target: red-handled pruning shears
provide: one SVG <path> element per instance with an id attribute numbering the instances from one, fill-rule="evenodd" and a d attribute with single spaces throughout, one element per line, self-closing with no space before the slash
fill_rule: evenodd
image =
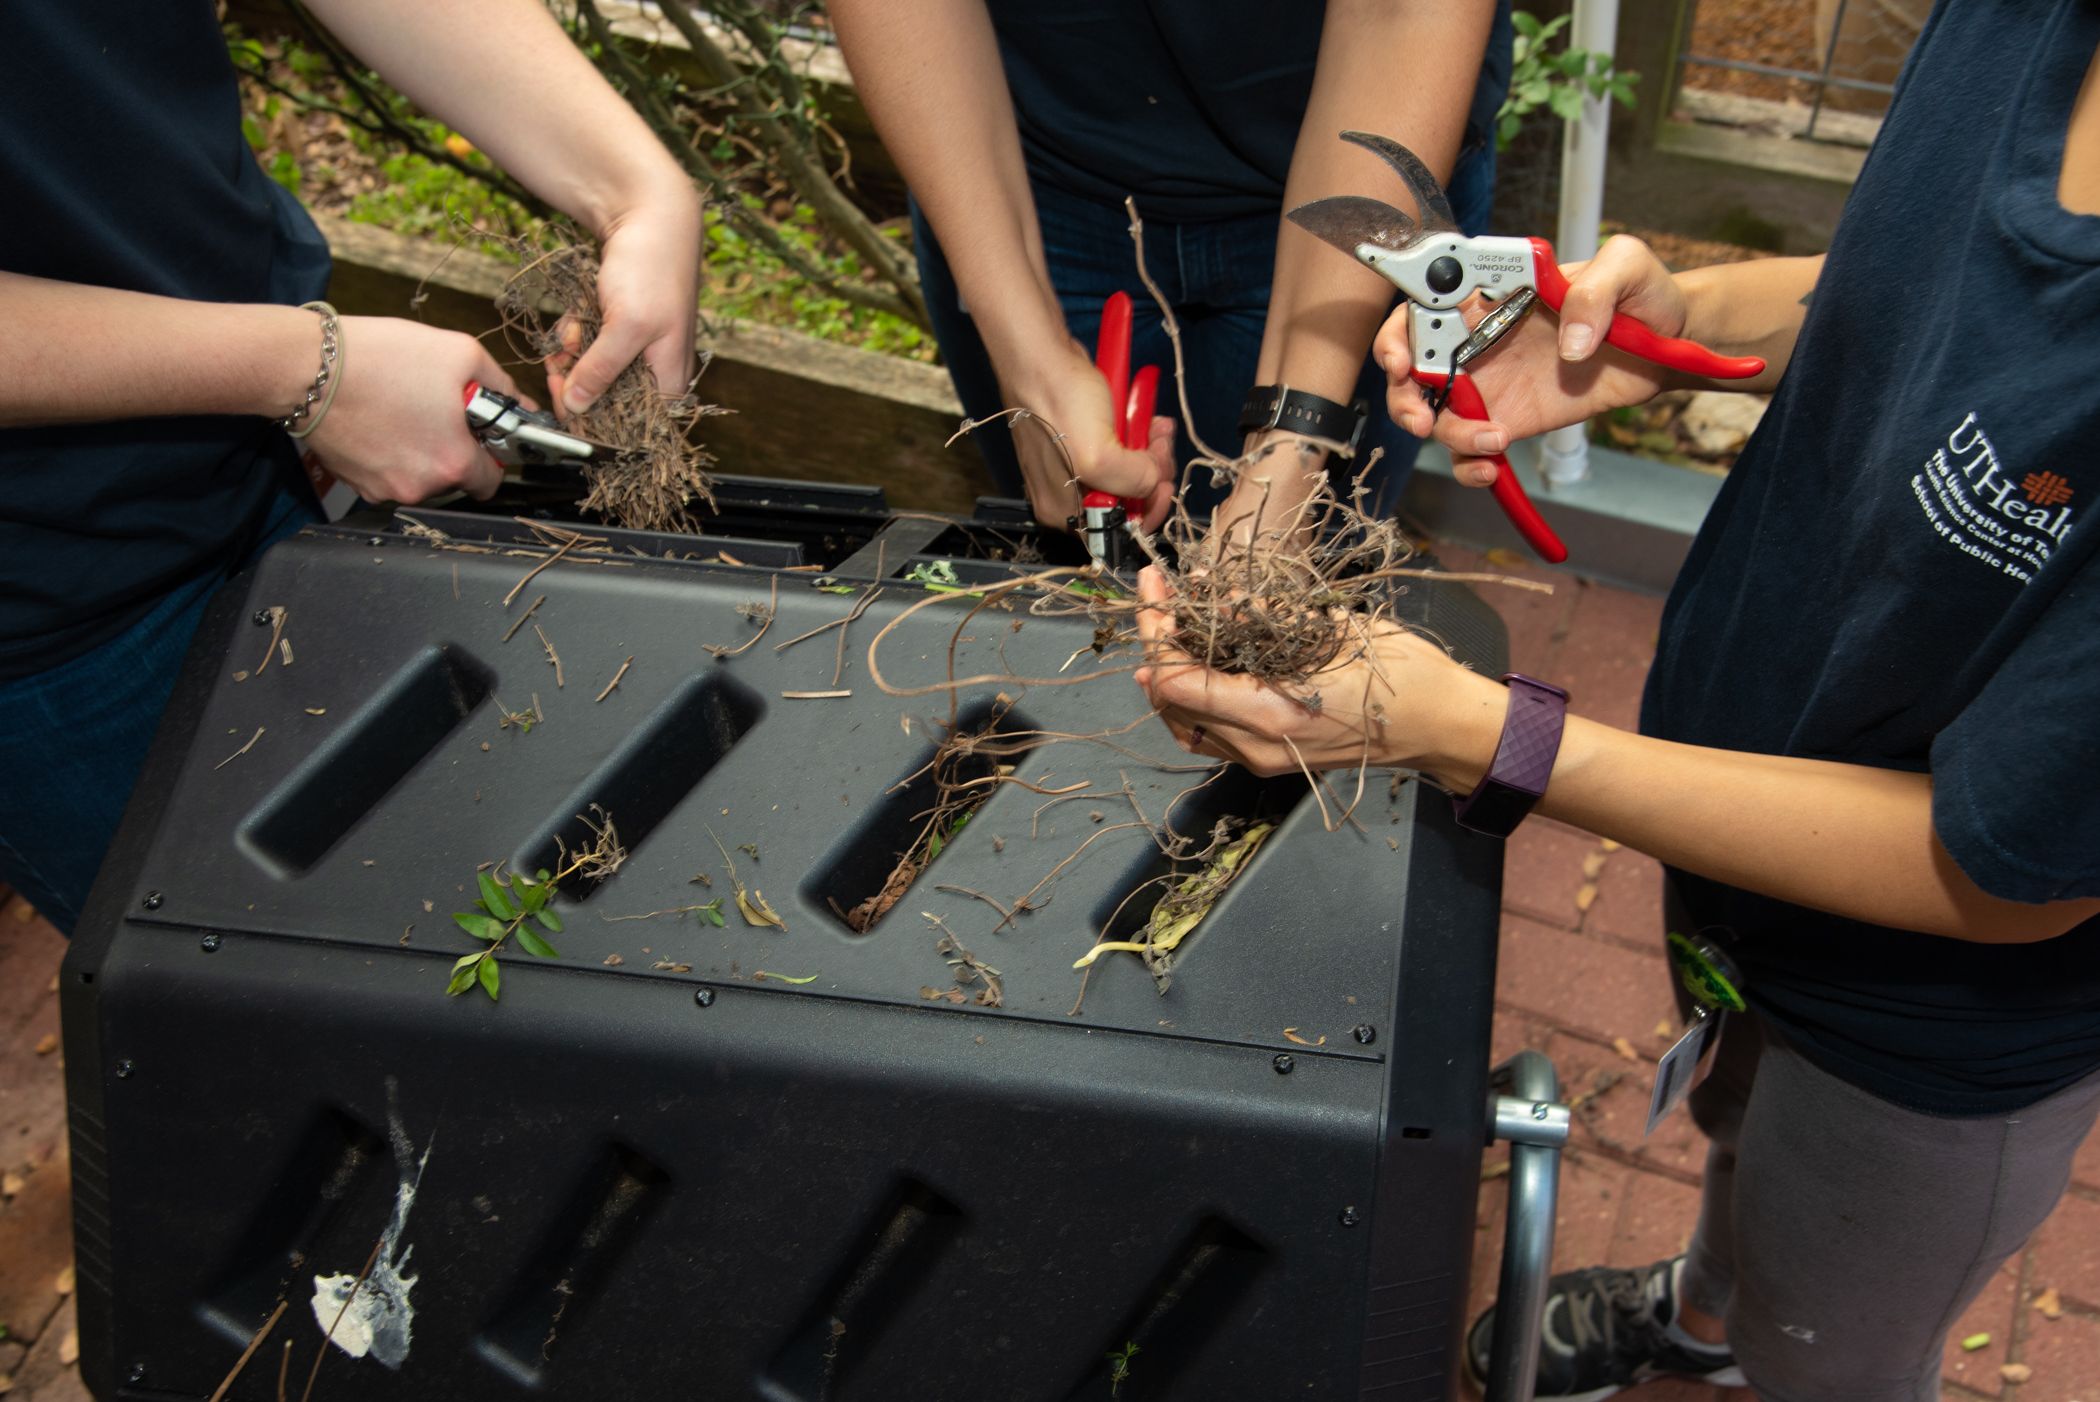
<path id="1" fill-rule="evenodd" d="M 1130 365 L 1132 330 L 1132 301 L 1127 293 L 1118 291 L 1104 302 L 1094 362 L 1107 381 L 1115 416 L 1118 442 L 1125 448 L 1141 451 L 1147 448 L 1159 377 L 1159 367 L 1148 365 L 1133 371 Z M 1142 519 L 1148 504 L 1143 498 L 1120 498 L 1106 491 L 1085 489 L 1082 500 L 1081 531 L 1091 559 L 1111 572 L 1123 568 L 1127 535 Z"/>
<path id="2" fill-rule="evenodd" d="M 511 466 L 580 462 L 591 458 L 599 451 L 596 444 L 563 431 L 552 414 L 527 409 L 514 398 L 470 381 L 463 390 L 468 428 L 498 462 Z"/>
<path id="3" fill-rule="evenodd" d="M 1327 197 L 1290 210 L 1288 218 L 1386 277 L 1409 301 L 1410 377 L 1425 389 L 1433 412 L 1448 406 L 1463 419 L 1487 419 L 1488 409 L 1465 367 L 1510 331 L 1540 300 L 1557 313 L 1570 289 L 1549 242 L 1542 239 L 1463 235 L 1436 180 L 1412 152 L 1387 138 L 1350 130 L 1341 136 L 1380 155 L 1408 184 L 1422 213 L 1420 221 L 1378 200 L 1356 196 Z M 1615 315 L 1606 342 L 1650 362 L 1709 378 L 1738 379 L 1762 374 L 1766 363 L 1758 357 L 1724 357 L 1695 342 L 1659 334 L 1633 317 Z M 1567 548 L 1538 512 L 1504 455 L 1491 457 L 1498 470 L 1492 490 L 1504 512 L 1539 556 L 1555 564 L 1567 559 Z M 1471 330 L 1457 309 L 1475 293 L 1497 305 Z"/>

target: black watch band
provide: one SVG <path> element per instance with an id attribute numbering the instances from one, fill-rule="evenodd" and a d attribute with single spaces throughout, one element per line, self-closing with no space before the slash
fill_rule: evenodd
<path id="1" fill-rule="evenodd" d="M 1340 458 L 1352 458 L 1359 446 L 1367 419 L 1367 406 L 1361 401 L 1349 406 L 1283 384 L 1256 387 L 1250 390 L 1239 415 L 1238 427 L 1242 435 L 1266 429 L 1281 429 L 1338 445 L 1335 451 Z"/>

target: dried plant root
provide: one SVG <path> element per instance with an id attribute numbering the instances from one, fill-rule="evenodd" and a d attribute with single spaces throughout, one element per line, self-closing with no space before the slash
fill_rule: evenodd
<path id="1" fill-rule="evenodd" d="M 690 437 L 700 419 L 728 411 L 699 401 L 690 386 L 660 387 L 640 359 L 626 367 L 596 404 L 567 421 L 571 432 L 613 450 L 581 466 L 588 490 L 578 506 L 634 529 L 699 533 L 694 503 L 715 509 L 710 469 L 715 459 Z M 522 266 L 495 300 L 505 334 L 515 352 L 538 360 L 569 351 L 580 356 L 597 337 L 604 321 L 597 292 L 599 265 L 595 251 L 564 233 L 550 233 L 551 247 L 518 241 Z"/>

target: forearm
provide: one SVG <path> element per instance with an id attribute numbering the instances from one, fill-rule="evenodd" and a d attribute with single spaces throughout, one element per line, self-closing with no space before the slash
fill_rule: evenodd
<path id="1" fill-rule="evenodd" d="M 461 131 L 529 189 L 603 239 L 624 215 L 643 204 L 669 196 L 693 200 L 690 183 L 647 126 L 568 39 L 544 4 L 532 0 L 310 0 L 313 9 L 353 51 L 429 114 Z"/>
<path id="2" fill-rule="evenodd" d="M 1338 138 L 1342 130 L 1362 130 L 1392 137 L 1416 153 L 1445 184 L 1452 175 L 1493 14 L 1493 0 L 1415 0 L 1411 3 L 1335 0 L 1327 6 L 1312 93 L 1299 133 L 1285 190 L 1284 209 L 1343 192 L 1376 198 L 1407 211 L 1415 207 L 1404 183 L 1378 156 Z M 1283 383 L 1347 403 L 1375 332 L 1394 299 L 1394 288 L 1379 275 L 1340 256 L 1321 240 L 1284 219 L 1280 225 L 1271 301 L 1257 372 L 1257 384 Z"/>
<path id="3" fill-rule="evenodd" d="M 0 272 L 0 326 L 35 327 L 35 335 L 0 336 L 0 427 L 189 414 L 285 415 L 297 406 L 321 364 L 321 320 L 311 313 L 284 306 L 196 302 Z"/>
<path id="4" fill-rule="evenodd" d="M 834 0 L 828 10 L 853 74 L 858 94 L 936 234 L 957 286 L 1004 380 L 1046 347 L 1063 345 L 1069 338 L 1048 273 L 1010 95 L 992 27 L 982 0 Z"/>
<path id="5" fill-rule="evenodd" d="M 1978 942 L 2022 942 L 2049 938 L 2100 912 L 2100 899 L 2030 905 L 1990 897 L 1961 871 L 1933 831 L 1931 776 L 1859 765 L 1730 751 L 1662 741 L 1571 715 L 1540 813 L 1606 836 L 1694 874 L 1792 903 L 1871 923 Z M 1451 709 L 1438 729 L 1444 751 L 1430 761 L 1431 772 L 1455 792 L 1470 792 L 1493 755 L 1505 704 L 1503 688 L 1473 677 L 1454 690 Z"/>
<path id="6" fill-rule="evenodd" d="M 1811 257 L 1767 259 L 1696 269 L 1675 276 L 1686 301 L 1687 321 L 1684 335 L 1728 356 L 1759 355 L 1768 363 L 1765 372 L 1754 380 L 1725 382 L 1686 379 L 1686 385 L 1701 388 L 1713 387 L 1764 393 L 1774 388 L 1786 369 L 1807 313 L 1807 307 L 1824 262 L 1823 254 Z"/>

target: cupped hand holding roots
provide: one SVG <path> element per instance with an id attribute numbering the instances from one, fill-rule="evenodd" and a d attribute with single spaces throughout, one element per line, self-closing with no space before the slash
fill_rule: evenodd
<path id="1" fill-rule="evenodd" d="M 1139 631 L 1147 661 L 1134 675 L 1184 749 L 1234 762 L 1262 776 L 1372 767 L 1414 768 L 1438 777 L 1465 767 L 1464 752 L 1477 747 L 1482 709 L 1499 717 L 1502 687 L 1453 661 L 1441 646 L 1386 619 L 1330 610 L 1324 661 L 1286 681 L 1208 666 L 1184 625 L 1187 607 L 1156 568 L 1140 575 Z"/>

